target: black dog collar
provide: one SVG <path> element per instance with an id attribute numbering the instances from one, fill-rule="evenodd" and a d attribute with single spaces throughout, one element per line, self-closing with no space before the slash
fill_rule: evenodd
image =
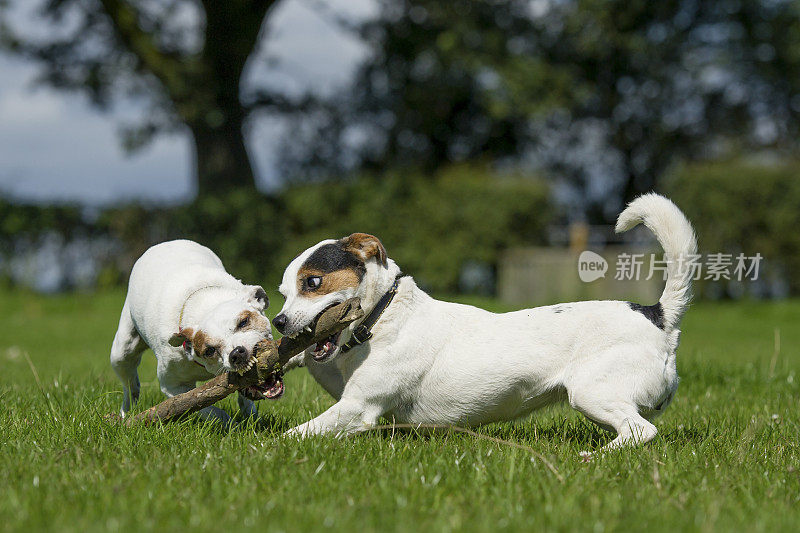
<path id="1" fill-rule="evenodd" d="M 381 298 L 373 309 L 365 319 L 355 328 L 349 341 L 341 346 L 341 353 L 346 352 L 358 345 L 360 345 L 368 341 L 373 335 L 371 331 L 393 299 L 397 292 L 402 273 L 396 277 L 392 286 Z"/>

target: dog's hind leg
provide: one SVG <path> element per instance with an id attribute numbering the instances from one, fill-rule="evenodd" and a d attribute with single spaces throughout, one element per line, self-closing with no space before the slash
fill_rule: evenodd
<path id="1" fill-rule="evenodd" d="M 603 401 L 599 399 L 582 398 L 575 402 L 571 401 L 574 407 L 592 421 L 604 428 L 611 428 L 618 434 L 615 438 L 600 449 L 601 452 L 629 446 L 645 444 L 654 438 L 657 434 L 656 427 L 640 415 L 636 406 L 632 403 L 617 401 Z M 586 451 L 581 455 L 588 455 Z"/>
<path id="2" fill-rule="evenodd" d="M 121 381 L 123 386 L 123 398 L 121 414 L 124 418 L 130 410 L 132 405 L 138 401 L 140 390 L 140 384 L 138 374 L 138 367 L 140 363 L 142 353 L 145 349 L 146 345 L 137 332 L 126 299 L 121 315 L 118 328 L 114 338 L 110 354 L 111 365 Z"/>
<path id="3" fill-rule="evenodd" d="M 632 376 L 636 376 L 635 371 L 626 369 L 631 360 L 625 357 L 624 350 L 616 350 L 615 358 L 598 357 L 595 364 L 589 364 L 581 369 L 578 376 L 573 376 L 567 387 L 570 405 L 583 414 L 589 419 L 604 429 L 616 432 L 617 436 L 609 443 L 602 447 L 601 452 L 623 447 L 647 443 L 657 435 L 657 428 L 640 414 L 638 405 L 633 399 L 633 393 L 636 383 Z"/>

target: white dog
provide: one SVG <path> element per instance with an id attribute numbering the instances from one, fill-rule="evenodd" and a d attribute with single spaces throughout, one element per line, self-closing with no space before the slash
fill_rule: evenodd
<path id="1" fill-rule="evenodd" d="M 368 428 L 384 415 L 409 424 L 477 425 L 516 418 L 562 399 L 600 426 L 617 434 L 605 449 L 652 440 L 658 431 L 648 420 L 665 410 L 677 388 L 676 351 L 679 340 L 678 324 L 688 304 L 691 276 L 680 264 L 697 251 L 694 230 L 679 209 L 666 198 L 650 193 L 632 202 L 620 216 L 615 229 L 620 233 L 642 222 L 654 233 L 666 253 L 668 277 L 659 303 L 649 307 L 620 301 L 585 301 L 496 314 L 478 308 L 435 300 L 418 288 L 412 277 L 403 277 L 376 237 L 357 233 L 341 240 L 325 240 L 303 252 L 287 266 L 280 289 L 287 302 L 273 322 L 285 335 L 293 336 L 312 323 L 326 307 L 357 295 L 369 314 L 360 332 L 355 325 L 300 355 L 313 377 L 339 401 L 321 415 L 291 430 L 290 434 L 348 433 Z"/>
<path id="2" fill-rule="evenodd" d="M 110 355 L 111 364 L 122 382 L 124 394 L 121 413 L 124 418 L 139 397 L 140 387 L 137 369 L 144 349 L 149 346 L 157 356 L 157 375 L 162 391 L 170 397 L 194 388 L 197 381 L 206 380 L 225 371 L 249 369 L 255 360 L 253 349 L 260 340 L 272 338 L 270 323 L 262 313 L 268 305 L 268 299 L 263 287 L 243 284 L 225 271 L 220 259 L 208 248 L 189 240 L 177 240 L 154 245 L 136 261 L 131 273 L 128 290 Z M 269 383 L 239 391 L 239 405 L 246 417 L 257 413 L 252 400 L 280 397 L 284 386 L 276 375 Z M 213 405 L 199 412 L 206 419 L 215 418 L 227 423 L 230 417 L 223 411 Z"/>

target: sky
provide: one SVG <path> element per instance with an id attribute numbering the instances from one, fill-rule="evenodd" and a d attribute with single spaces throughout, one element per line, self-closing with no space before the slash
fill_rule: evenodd
<path id="1" fill-rule="evenodd" d="M 162 136 L 143 150 L 130 155 L 122 149 L 117 133 L 121 120 L 137 116 L 141 109 L 130 103 L 119 105 L 111 113 L 102 113 L 91 107 L 86 98 L 78 94 L 58 92 L 35 83 L 37 66 L 0 52 L 0 195 L 36 202 L 76 202 L 92 205 L 105 205 L 133 200 L 163 203 L 184 202 L 193 195 L 191 141 L 186 133 Z M 364 47 L 317 12 L 314 0 L 285 0 L 278 6 L 255 58 L 261 58 L 267 53 L 279 59 L 279 70 L 269 72 L 257 62 L 251 72 L 253 77 L 270 76 L 270 85 L 298 92 L 310 88 L 320 91 L 330 91 L 347 83 L 355 67 L 365 54 Z M 268 190 L 279 185 L 280 177 L 276 175 L 271 151 L 282 132 L 280 121 L 267 117 L 254 118 L 248 145 L 262 189 Z M 337 0 L 328 2 L 330 9 L 355 17 L 369 16 L 375 7 L 371 0 Z M 35 14 L 17 10 L 14 21 L 19 30 L 37 31 Z"/>

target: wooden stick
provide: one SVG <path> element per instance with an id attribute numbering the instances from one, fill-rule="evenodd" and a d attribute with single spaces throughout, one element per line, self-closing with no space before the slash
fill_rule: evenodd
<path id="1" fill-rule="evenodd" d="M 292 357 L 300 353 L 313 344 L 320 342 L 339 332 L 364 315 L 359 298 L 353 298 L 326 309 L 312 327 L 312 331 L 305 331 L 293 338 L 283 337 L 279 341 L 265 340 L 256 345 L 257 363 L 248 371 L 241 375 L 236 372 L 229 372 L 219 375 L 193 390 L 174 396 L 147 410 L 127 419 L 124 423 L 129 426 L 142 422 L 151 423 L 156 421 L 165 422 L 172 421 L 185 414 L 193 413 L 211 405 L 242 388 L 263 383 L 274 373 L 279 372 L 284 364 Z"/>

